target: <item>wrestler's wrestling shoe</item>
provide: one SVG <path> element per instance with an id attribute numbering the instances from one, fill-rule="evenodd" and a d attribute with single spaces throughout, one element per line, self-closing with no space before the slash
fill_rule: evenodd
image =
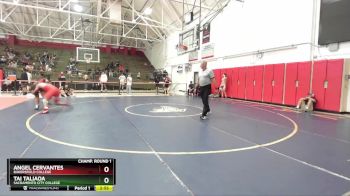
<path id="1" fill-rule="evenodd" d="M 50 111 L 48 111 L 48 107 L 44 107 L 43 112 L 42 110 L 42 114 L 46 114 Z"/>

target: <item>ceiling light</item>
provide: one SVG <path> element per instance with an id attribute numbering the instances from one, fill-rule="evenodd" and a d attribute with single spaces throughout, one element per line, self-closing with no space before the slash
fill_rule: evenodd
<path id="1" fill-rule="evenodd" d="M 71 2 L 78 2 L 78 0 L 71 0 Z"/>
<path id="2" fill-rule="evenodd" d="M 83 11 L 83 7 L 81 5 L 77 4 L 75 4 L 73 8 L 76 12 L 82 12 Z"/>
<path id="3" fill-rule="evenodd" d="M 144 11 L 145 16 L 146 15 L 150 15 L 152 12 L 152 8 L 146 8 Z"/>
<path id="4" fill-rule="evenodd" d="M 14 5 L 15 4 L 18 4 L 19 2 L 19 0 L 13 0 Z"/>

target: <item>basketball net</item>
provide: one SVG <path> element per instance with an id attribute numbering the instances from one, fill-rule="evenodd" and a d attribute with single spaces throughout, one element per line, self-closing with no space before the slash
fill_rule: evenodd
<path id="1" fill-rule="evenodd" d="M 91 60 L 90 58 L 87 58 L 85 59 L 87 64 L 90 64 Z"/>

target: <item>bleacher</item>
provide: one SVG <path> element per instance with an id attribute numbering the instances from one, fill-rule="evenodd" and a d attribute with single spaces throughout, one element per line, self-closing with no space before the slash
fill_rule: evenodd
<path id="1" fill-rule="evenodd" d="M 149 81 L 149 74 L 154 72 L 154 67 L 150 65 L 150 63 L 146 57 L 142 56 L 133 56 L 116 53 L 109 54 L 100 52 L 100 63 L 93 63 L 79 62 L 77 65 L 80 74 L 74 73 L 70 75 L 66 73 L 66 68 L 69 63 L 69 59 L 72 57 L 75 58 L 77 52 L 73 49 L 58 49 L 38 47 L 14 46 L 15 47 L 10 47 L 20 54 L 15 57 L 21 58 L 25 52 L 29 52 L 33 57 L 30 62 L 35 63 L 36 69 L 40 63 L 36 56 L 41 55 L 46 51 L 51 55 L 55 54 L 56 56 L 55 65 L 52 69 L 52 73 L 46 73 L 48 77 L 52 80 L 56 80 L 61 72 L 65 72 L 66 78 L 70 80 L 74 80 L 76 81 L 83 80 L 83 76 L 89 69 L 94 70 L 105 70 L 108 63 L 114 62 L 114 63 L 118 62 L 126 67 L 136 82 L 136 76 L 139 71 L 141 74 L 141 79 L 138 81 L 142 82 Z M 19 62 L 17 69 L 13 69 L 10 71 L 16 71 L 17 76 L 19 77 L 22 71 L 22 66 Z M 0 45 L 0 57 L 4 55 L 4 51 L 7 45 Z M 39 70 L 35 69 L 33 72 L 33 79 L 39 77 Z M 114 77 L 109 79 L 109 81 L 117 81 L 119 73 Z M 93 78 L 91 77 L 88 79 L 91 81 L 97 81 L 98 77 Z M 10 70 L 6 65 L 0 65 L 7 70 Z"/>

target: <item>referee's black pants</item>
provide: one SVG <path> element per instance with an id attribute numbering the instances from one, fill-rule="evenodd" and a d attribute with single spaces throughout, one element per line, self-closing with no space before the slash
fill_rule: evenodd
<path id="1" fill-rule="evenodd" d="M 200 86 L 200 95 L 203 103 L 203 107 L 202 116 L 206 116 L 209 111 L 210 111 L 209 102 L 209 96 L 211 92 L 211 84 L 204 86 Z"/>

